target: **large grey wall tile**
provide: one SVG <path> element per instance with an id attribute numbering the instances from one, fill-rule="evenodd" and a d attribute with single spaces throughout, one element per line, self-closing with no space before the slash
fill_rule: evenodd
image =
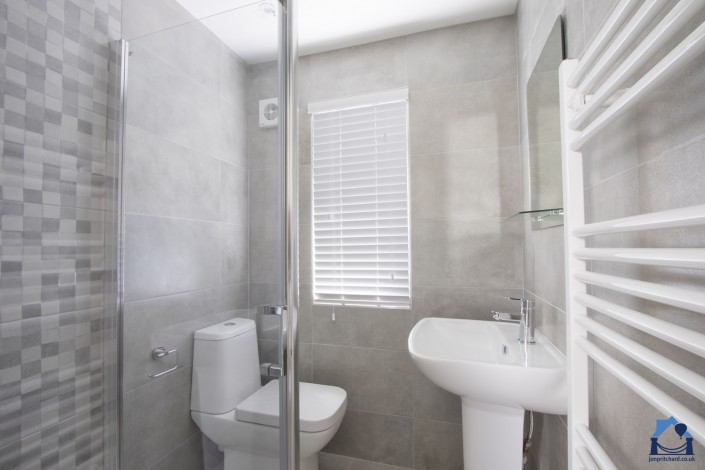
<path id="1" fill-rule="evenodd" d="M 251 309 L 263 305 L 278 305 L 284 303 L 284 287 L 277 283 L 267 283 L 249 282 L 249 301 Z"/>
<path id="2" fill-rule="evenodd" d="M 214 221 L 220 218 L 220 184 L 221 178 L 220 161 L 163 139 L 134 126 L 127 126 L 126 135 L 125 181 L 124 188 L 126 212 Z"/>
<path id="3" fill-rule="evenodd" d="M 535 252 L 543 254 L 534 259 L 534 278 L 540 281 L 536 283 L 534 293 L 546 300 L 559 309 L 565 310 L 565 288 L 564 277 L 565 267 L 564 246 L 563 227 L 554 227 L 533 232 L 534 248 Z"/>
<path id="4" fill-rule="evenodd" d="M 220 284 L 220 227 L 215 223 L 137 215 L 126 215 L 125 220 L 125 301 L 137 300 L 205 288 Z"/>
<path id="5" fill-rule="evenodd" d="M 373 308 L 314 305 L 312 311 L 313 341 L 319 344 L 324 344 L 370 348 L 402 350 L 406 351 L 407 347 L 406 343 L 411 327 L 411 314 L 409 310 L 403 309 L 377 309 Z M 333 320 L 331 313 L 335 311 L 335 320 Z"/>
<path id="6" fill-rule="evenodd" d="M 193 16 L 176 2 L 167 0 L 161 0 L 146 2 L 139 0 L 124 0 L 122 10 L 122 37 L 128 40 L 149 34 L 179 25 L 193 20 Z"/>
<path id="7" fill-rule="evenodd" d="M 566 355 L 566 313 L 540 298 L 535 298 L 535 314 L 536 328 L 542 333 L 561 351 Z"/>
<path id="8" fill-rule="evenodd" d="M 303 283 L 313 283 L 313 248 L 312 243 L 313 229 L 312 225 L 299 225 L 299 280 Z"/>
<path id="9" fill-rule="evenodd" d="M 249 298 L 249 283 L 240 283 L 236 284 L 226 284 L 221 287 L 220 300 L 221 298 L 221 308 L 227 311 L 243 309 L 247 309 L 250 305 Z"/>
<path id="10" fill-rule="evenodd" d="M 491 310 L 510 311 L 519 309 L 514 302 L 506 300 L 505 297 L 521 297 L 523 292 L 521 288 L 474 288 L 414 286 L 412 290 L 412 310 L 414 323 L 426 317 L 434 317 L 455 318 L 479 320 L 489 320 L 491 316 Z"/>
<path id="11" fill-rule="evenodd" d="M 135 51 L 130 62 L 130 77 L 128 83 L 130 94 L 127 107 L 127 122 L 132 125 L 143 128 L 168 140 L 243 167 L 247 148 L 245 123 L 246 119 L 246 110 L 236 108 L 219 97 L 217 88 L 213 90 L 203 86 L 190 76 L 159 58 L 137 44 L 132 44 Z"/>
<path id="12" fill-rule="evenodd" d="M 193 21 L 135 39 L 131 42 L 131 46 L 146 50 L 153 54 L 188 76 L 198 84 L 211 89 L 218 90 L 221 79 L 221 50 L 222 44 L 212 32 L 199 22 Z M 168 12 L 169 8 L 163 9 Z"/>
<path id="13" fill-rule="evenodd" d="M 419 470 L 463 470 L 462 425 L 426 420 L 414 419 L 414 467 Z"/>
<path id="14" fill-rule="evenodd" d="M 222 98 L 230 103 L 235 107 L 248 111 L 249 75 L 250 69 L 249 65 L 232 51 L 229 47 L 224 44 L 220 43 L 220 57 L 221 61 L 220 68 L 220 94 Z"/>
<path id="15" fill-rule="evenodd" d="M 407 70 L 406 37 L 402 37 L 313 55 L 309 57 L 309 67 L 300 80 L 300 98 L 302 105 L 312 101 L 335 98 L 402 87 L 407 85 Z"/>
<path id="16" fill-rule="evenodd" d="M 460 424 L 462 419 L 461 404 L 460 397 L 444 390 L 434 384 L 428 379 L 414 366 L 413 370 L 412 385 L 413 395 L 414 417 Z"/>
<path id="17" fill-rule="evenodd" d="M 247 125 L 252 116 L 248 115 L 244 106 L 234 105 L 227 101 L 221 98 L 218 103 L 220 112 L 219 115 L 220 125 L 217 144 L 218 146 L 216 155 L 223 160 L 243 168 L 247 166 L 248 137 L 249 138 Z"/>
<path id="18" fill-rule="evenodd" d="M 250 226 L 250 281 L 254 283 L 270 283 L 275 284 L 281 282 L 283 266 L 283 248 L 280 239 L 280 233 L 275 226 Z"/>
<path id="19" fill-rule="evenodd" d="M 537 460 L 537 467 L 544 470 L 561 469 L 568 468 L 568 461 L 567 429 L 565 424 L 559 416 L 539 413 L 534 413 L 534 436 L 531 452 L 532 456 Z"/>
<path id="20" fill-rule="evenodd" d="M 515 16 L 508 16 L 500 18 L 487 20 L 443 28 L 408 36 L 409 85 L 411 89 L 432 88 L 470 82 L 512 77 L 516 75 L 516 57 Z"/>
<path id="21" fill-rule="evenodd" d="M 250 225 L 255 226 L 276 226 L 280 221 L 280 175 L 277 169 L 270 168 L 265 170 L 250 171 L 250 195 L 249 199 L 250 209 Z"/>
<path id="22" fill-rule="evenodd" d="M 299 165 L 310 165 L 311 161 L 311 117 L 308 113 L 307 107 L 301 107 L 299 110 L 298 122 L 299 132 Z"/>
<path id="23" fill-rule="evenodd" d="M 299 340 L 302 342 L 312 342 L 313 335 L 312 334 L 313 299 L 312 292 L 313 286 L 310 284 L 299 283 L 299 310 L 298 308 Z"/>
<path id="24" fill-rule="evenodd" d="M 411 218 L 422 219 L 447 219 L 491 217 L 508 217 L 521 210 L 521 175 L 517 169 L 520 165 L 520 152 L 518 146 L 499 149 L 485 149 L 436 155 L 414 156 L 411 161 Z"/>
<path id="25" fill-rule="evenodd" d="M 147 469 L 180 445 L 197 432 L 198 428 L 190 418 L 191 367 L 187 367 L 163 377 L 124 395 L 123 400 L 123 427 L 130 432 L 124 432 L 122 460 L 124 466 L 134 470 Z M 159 429 L 154 429 L 154 423 L 160 423 Z"/>
<path id="26" fill-rule="evenodd" d="M 221 167 L 221 190 L 220 209 L 221 207 L 220 221 L 224 223 L 244 225 L 248 225 L 249 216 L 248 191 L 248 173 L 246 169 L 222 162 Z"/>
<path id="27" fill-rule="evenodd" d="M 225 224 L 221 224 L 221 231 L 222 235 L 221 242 L 222 280 L 222 284 L 232 284 L 245 283 L 249 281 L 249 232 L 247 226 Z"/>
<path id="28" fill-rule="evenodd" d="M 396 351 L 316 345 L 313 351 L 314 379 L 316 383 L 339 386 L 348 392 L 348 407 L 352 409 L 397 415 L 412 416 L 411 379 L 411 360 L 406 351 Z"/>
<path id="29" fill-rule="evenodd" d="M 519 144 L 517 109 L 517 80 L 507 78 L 410 92 L 409 124 L 411 155 L 451 152 L 484 148 L 513 147 Z M 453 110 L 451 114 L 437 110 Z"/>
<path id="30" fill-rule="evenodd" d="M 566 52 L 567 58 L 578 58 L 585 48 L 585 40 L 583 24 L 584 23 L 583 4 L 583 0 L 567 0 L 565 4 L 564 24 Z"/>
<path id="31" fill-rule="evenodd" d="M 304 225 L 309 225 L 313 223 L 312 216 L 312 191 L 313 193 L 312 182 L 311 165 L 299 165 L 299 224 Z"/>
<path id="32" fill-rule="evenodd" d="M 313 346 L 311 343 L 299 342 L 299 381 L 305 382 L 314 383 L 313 376 Z"/>
<path id="33" fill-rule="evenodd" d="M 123 376 L 123 390 L 127 392 L 153 381 L 147 374 L 160 372 L 174 365 L 175 357 L 171 356 L 162 361 L 152 360 L 151 352 L 154 347 L 163 346 L 169 350 L 178 349 L 180 367 L 189 367 L 192 363 L 193 331 L 219 321 L 214 318 L 220 310 L 220 290 L 213 288 L 188 293 L 140 301 L 128 302 L 124 305 Z"/>
<path id="34" fill-rule="evenodd" d="M 412 242 L 412 281 L 414 285 L 432 286 L 483 287 L 521 286 L 521 237 L 515 224 L 497 219 L 476 219 L 474 220 L 436 220 L 432 221 L 416 220 L 412 222 L 411 238 Z"/>
<path id="35" fill-rule="evenodd" d="M 258 115 L 259 100 L 271 98 L 277 98 L 279 95 L 278 66 L 277 61 L 264 62 L 266 63 L 254 64 L 250 66 L 250 80 L 249 95 L 250 99 L 249 114 Z"/>
<path id="36" fill-rule="evenodd" d="M 705 147 L 705 136 L 689 142 L 657 157 L 640 166 L 635 170 L 638 179 L 641 183 L 638 193 L 639 204 L 644 211 L 658 211 L 673 208 L 701 204 L 705 199 L 705 192 L 700 178 L 705 172 L 705 163 L 702 158 Z M 620 176 L 615 176 L 613 185 L 623 183 Z M 683 191 L 671 191 L 676 187 L 688 188 Z M 698 242 L 693 241 L 693 247 Z"/>
<path id="37" fill-rule="evenodd" d="M 249 169 L 254 170 L 275 169 L 279 168 L 282 163 L 279 148 L 279 140 L 277 128 L 259 128 L 258 114 L 250 114 L 248 118 L 248 160 Z"/>
<path id="38" fill-rule="evenodd" d="M 615 4 L 607 0 L 595 0 L 587 1 L 583 0 L 583 15 L 585 40 L 586 44 L 590 44 L 594 35 L 598 31 L 600 26 L 605 20 Z"/>
<path id="39" fill-rule="evenodd" d="M 410 418 L 351 410 L 347 410 L 340 428 L 329 444 L 324 448 L 325 452 L 393 465 L 411 467 L 413 460 L 413 440 L 412 419 Z"/>
<path id="40" fill-rule="evenodd" d="M 198 432 L 175 450 L 163 458 L 148 470 L 200 470 L 206 468 L 204 465 L 204 451 L 202 441 L 202 434 Z"/>

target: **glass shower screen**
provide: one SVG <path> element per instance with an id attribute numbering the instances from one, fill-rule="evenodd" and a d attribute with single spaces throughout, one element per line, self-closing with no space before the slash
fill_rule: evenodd
<path id="1" fill-rule="evenodd" d="M 133 470 L 157 468 L 215 468 L 293 469 L 297 460 L 296 299 L 296 218 L 294 136 L 293 76 L 295 60 L 290 6 L 275 1 L 229 2 L 227 12 L 195 0 L 159 0 L 160 8 L 126 1 L 123 14 L 126 75 L 122 125 L 121 201 L 122 262 L 120 299 L 121 321 L 121 468 Z M 256 392 L 272 402 L 267 410 L 249 409 L 244 401 Z M 237 381 L 226 378 L 237 373 Z"/>

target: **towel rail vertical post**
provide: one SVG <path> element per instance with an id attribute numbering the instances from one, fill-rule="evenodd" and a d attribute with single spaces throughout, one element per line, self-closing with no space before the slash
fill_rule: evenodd
<path id="1" fill-rule="evenodd" d="M 585 261 L 572 256 L 565 257 L 567 311 L 571 312 L 567 319 L 567 337 L 569 401 L 568 406 L 569 433 L 568 437 L 569 455 L 569 468 L 576 468 L 579 462 L 578 449 L 581 445 L 579 436 L 574 433 L 578 423 L 588 425 L 589 419 L 588 355 L 576 346 L 575 338 L 588 336 L 586 329 L 573 319 L 579 316 L 586 316 L 587 308 L 575 300 L 575 293 L 586 293 L 586 286 L 575 279 L 573 273 L 585 271 Z M 578 60 L 566 60 L 561 65 L 559 71 L 560 80 L 561 142 L 563 159 L 563 198 L 565 210 L 564 229 L 566 252 L 570 254 L 585 248 L 585 240 L 574 235 L 572 228 L 585 224 L 583 180 L 583 167 L 582 152 L 570 150 L 570 143 L 580 134 L 567 125 L 576 113 L 570 106 L 574 90 L 566 84 L 578 65 Z"/>

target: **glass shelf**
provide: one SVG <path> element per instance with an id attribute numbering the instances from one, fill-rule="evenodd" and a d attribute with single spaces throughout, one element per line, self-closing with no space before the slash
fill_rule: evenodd
<path id="1" fill-rule="evenodd" d="M 542 209 L 521 211 L 505 220 L 508 221 L 520 216 L 527 215 L 529 216 L 532 223 L 532 228 L 533 230 L 563 225 L 563 215 L 564 213 L 563 208 L 551 208 L 549 209 Z"/>

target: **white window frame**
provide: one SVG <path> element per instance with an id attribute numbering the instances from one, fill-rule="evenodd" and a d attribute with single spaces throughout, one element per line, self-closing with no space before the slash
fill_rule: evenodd
<path id="1" fill-rule="evenodd" d="M 308 112 L 311 116 L 311 218 L 311 233 L 313 300 L 315 304 L 382 308 L 411 309 L 411 267 L 410 200 L 411 195 L 410 186 L 409 118 L 408 89 L 404 88 L 377 93 L 372 93 L 309 103 Z M 330 292 L 332 287 L 328 284 L 328 292 L 323 292 L 326 288 L 320 288 L 317 277 L 316 199 L 313 188 L 316 183 L 315 130 L 314 115 L 318 114 L 349 111 L 358 108 L 388 105 L 404 102 L 405 122 L 404 148 L 406 171 L 405 179 L 406 189 L 405 213 L 406 225 L 406 259 L 401 264 L 406 263 L 406 288 L 408 295 L 399 295 L 391 294 L 392 290 L 401 291 L 404 287 L 390 286 L 386 294 L 380 295 L 380 287 L 367 286 L 372 291 L 376 289 L 376 293 L 356 293 L 355 298 L 345 293 L 345 286 L 342 278 L 339 285 L 340 291 L 337 295 Z M 371 276 L 366 280 L 376 282 L 382 279 L 378 271 L 387 271 L 379 266 L 369 271 L 376 271 L 375 276 Z M 392 273 L 390 280 L 397 280 Z M 390 263 L 389 259 L 382 261 Z M 405 237 L 401 235 L 396 239 Z"/>

